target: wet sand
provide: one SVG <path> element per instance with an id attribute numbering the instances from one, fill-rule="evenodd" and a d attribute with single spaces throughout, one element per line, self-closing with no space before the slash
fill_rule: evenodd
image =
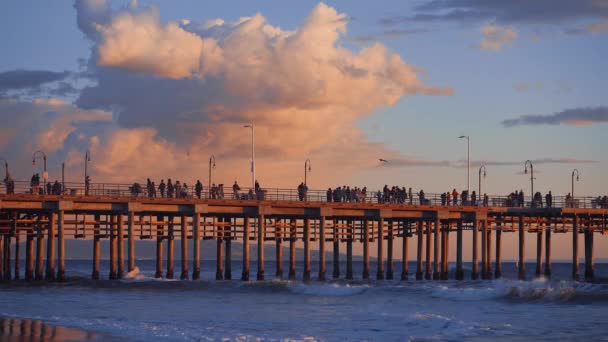
<path id="1" fill-rule="evenodd" d="M 0 341 L 12 342 L 23 341 L 52 341 L 56 342 L 69 341 L 91 341 L 93 340 L 100 341 L 105 338 L 100 334 L 86 331 L 78 329 L 65 327 L 44 323 L 39 320 L 18 319 L 6 318 L 0 318 Z"/>

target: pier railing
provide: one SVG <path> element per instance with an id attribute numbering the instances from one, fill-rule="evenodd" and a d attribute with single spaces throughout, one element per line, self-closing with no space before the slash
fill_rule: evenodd
<path id="1" fill-rule="evenodd" d="M 139 191 L 134 189 L 134 184 L 112 183 L 90 183 L 87 191 L 85 183 L 73 182 L 67 182 L 60 186 L 59 193 L 52 187 L 42 186 L 32 187 L 28 181 L 15 181 L 13 193 L 21 195 L 42 196 L 52 195 L 69 196 L 86 196 L 95 197 L 165 199 L 171 198 L 182 199 L 252 200 L 289 201 L 329 202 L 370 203 L 401 204 L 408 205 L 486 206 L 497 207 L 547 207 L 544 196 L 541 202 L 532 202 L 529 196 L 525 197 L 524 204 L 509 196 L 495 195 L 489 195 L 487 203 L 484 203 L 483 198 L 477 198 L 474 204 L 470 199 L 464 203 L 459 197 L 455 203 L 451 198 L 448 204 L 447 199 L 442 199 L 442 194 L 434 193 L 426 193 L 422 199 L 418 194 L 418 190 L 404 197 L 398 195 L 387 199 L 382 193 L 379 197 L 377 191 L 370 191 L 349 195 L 345 192 L 340 196 L 329 196 L 327 190 L 309 190 L 303 195 L 296 189 L 272 188 L 263 188 L 256 192 L 250 188 L 242 188 L 237 192 L 233 192 L 232 187 L 225 187 L 211 192 L 208 187 L 204 187 L 199 196 L 193 185 L 177 190 L 169 197 L 166 189 L 163 197 L 158 189 L 158 183 L 151 194 L 145 183 L 140 183 Z M 568 197 L 564 196 L 553 196 L 551 207 L 562 208 L 607 208 L 608 204 L 599 197 L 587 196 Z M 7 194 L 7 188 L 4 184 L 0 184 L 0 194 Z"/>

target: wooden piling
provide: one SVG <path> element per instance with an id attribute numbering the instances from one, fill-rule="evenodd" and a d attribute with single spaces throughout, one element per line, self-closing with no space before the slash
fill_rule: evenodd
<path id="1" fill-rule="evenodd" d="M 448 249 L 449 243 L 448 239 L 449 237 L 449 223 L 446 223 L 443 228 L 443 230 L 441 233 L 441 280 L 448 280 L 449 275 L 448 272 L 449 271 L 448 266 L 448 262 L 449 258 L 448 255 L 449 247 Z"/>
<path id="2" fill-rule="evenodd" d="M 166 279 L 174 279 L 174 237 L 175 239 L 174 230 L 174 216 L 169 216 L 168 228 L 167 243 L 167 264 Z"/>
<path id="3" fill-rule="evenodd" d="M 224 280 L 232 280 L 232 258 L 231 260 L 232 255 L 231 251 L 232 235 L 231 231 L 232 229 L 230 224 L 232 219 L 226 216 L 224 219 L 224 223 L 229 223 L 225 227 L 225 232 L 223 237 L 224 239 L 225 258 L 224 267 Z"/>
<path id="4" fill-rule="evenodd" d="M 132 273 L 135 269 L 135 233 L 134 229 L 135 221 L 135 214 L 132 210 L 128 214 L 128 271 Z M 142 223 L 139 224 L 142 225 Z"/>
<path id="5" fill-rule="evenodd" d="M 289 267 L 288 280 L 296 280 L 296 253 L 297 231 L 297 221 L 294 219 L 290 219 L 290 235 L 289 246 L 290 250 L 289 257 Z"/>
<path id="6" fill-rule="evenodd" d="M 333 220 L 333 259 L 332 257 L 333 265 L 333 273 L 332 275 L 333 279 L 338 279 L 340 276 L 340 260 L 339 262 L 340 254 L 340 235 L 338 234 L 338 230 L 337 226 L 338 222 L 337 220 Z"/>
<path id="7" fill-rule="evenodd" d="M 377 236 L 377 273 L 376 280 L 384 280 L 384 271 L 383 248 L 383 237 L 384 225 L 385 221 L 384 218 L 380 218 L 378 223 Z"/>
<path id="8" fill-rule="evenodd" d="M 594 270 L 595 270 L 594 265 L 594 232 L 593 230 L 589 230 L 589 274 L 588 281 L 592 281 L 595 279 L 595 275 Z"/>
<path id="9" fill-rule="evenodd" d="M 487 241 L 486 245 L 487 251 L 486 255 L 487 255 L 486 276 L 486 280 L 491 280 L 493 276 L 492 267 L 492 231 L 488 225 L 487 234 Z M 488 224 L 487 220 L 486 219 L 486 224 Z"/>
<path id="10" fill-rule="evenodd" d="M 426 258 L 425 263 L 425 278 L 426 280 L 430 280 L 432 279 L 431 258 L 432 239 L 431 228 L 431 221 L 426 221 L 426 247 L 425 254 Z"/>
<path id="11" fill-rule="evenodd" d="M 117 273 L 117 223 L 116 219 L 117 219 L 115 215 L 111 215 L 110 218 L 110 270 L 109 279 L 112 280 L 117 279 L 118 274 Z"/>
<path id="12" fill-rule="evenodd" d="M 19 280 L 20 278 L 20 232 L 17 228 L 16 225 L 16 221 L 14 221 L 13 224 L 13 228 L 15 241 L 14 260 L 14 274 L 13 279 L 15 280 Z"/>
<path id="13" fill-rule="evenodd" d="M 362 277 L 365 280 L 369 279 L 370 273 L 370 256 L 369 251 L 370 229 L 370 224 L 369 220 L 365 219 L 363 223 L 363 263 L 364 261 Z"/>
<path id="14" fill-rule="evenodd" d="M 118 233 L 117 244 L 118 242 L 117 255 L 118 253 L 117 262 L 117 278 L 121 280 L 124 276 L 125 264 L 125 258 L 124 227 L 124 216 L 121 214 L 117 215 L 118 225 L 117 231 Z"/>
<path id="15" fill-rule="evenodd" d="M 347 256 L 346 275 L 346 279 L 348 280 L 352 280 L 353 278 L 353 243 L 354 232 L 353 227 L 353 221 L 348 219 L 347 223 L 349 228 L 347 229 L 348 233 L 347 244 Z"/>
<path id="16" fill-rule="evenodd" d="M 163 274 L 163 263 L 162 265 L 163 257 L 163 243 L 164 225 L 157 225 L 156 232 L 156 267 L 155 278 L 162 278 Z M 164 221 L 164 216 L 158 214 L 157 221 Z"/>
<path id="17" fill-rule="evenodd" d="M 536 255 L 536 266 L 535 273 L 536 277 L 540 277 L 542 273 L 542 246 L 543 234 L 542 227 L 540 224 L 537 230 L 537 234 Z"/>
<path id="18" fill-rule="evenodd" d="M 486 275 L 487 267 L 487 245 L 487 221 L 485 220 L 481 220 L 481 275 L 481 279 L 487 279 L 487 273 Z"/>
<path id="19" fill-rule="evenodd" d="M 501 248 L 502 242 L 501 244 L 502 230 L 502 224 L 499 219 L 497 223 L 496 234 L 496 247 L 495 245 L 496 252 L 495 259 L 496 257 L 495 264 L 495 278 L 498 279 L 502 277 L 502 265 L 501 252 Z"/>
<path id="20" fill-rule="evenodd" d="M 457 244 L 456 271 L 456 280 L 464 280 L 463 259 L 463 231 L 462 220 L 457 220 L 457 239 L 456 244 Z"/>
<path id="21" fill-rule="evenodd" d="M 11 246 L 10 235 L 7 234 L 3 236 L 4 244 L 4 249 L 3 264 L 2 266 L 4 274 L 4 278 L 2 278 L 6 281 L 10 281 L 11 279 L 11 271 L 10 262 Z"/>
<path id="22" fill-rule="evenodd" d="M 519 254 L 518 252 L 519 257 L 518 262 L 518 278 L 521 280 L 525 280 L 526 276 L 525 271 L 525 239 L 524 220 L 523 215 L 519 215 L 519 236 L 518 234 L 519 242 Z"/>
<path id="23" fill-rule="evenodd" d="M 193 269 L 192 280 L 200 280 L 200 272 L 201 268 L 200 263 L 201 256 L 200 237 L 200 222 L 201 214 L 197 212 L 194 215 L 192 220 L 193 226 L 192 240 L 193 242 Z M 243 245 L 247 244 L 249 236 L 247 231 L 247 233 L 244 237 Z"/>
<path id="24" fill-rule="evenodd" d="M 257 266 L 257 280 L 264 280 L 264 248 L 265 226 L 265 215 L 258 215 L 258 219 L 257 250 L 258 255 Z"/>
<path id="25" fill-rule="evenodd" d="M 304 262 L 303 281 L 310 281 L 311 277 L 310 251 L 310 229 L 311 227 L 309 218 L 304 218 L 304 235 L 303 239 L 304 243 L 304 257 L 303 255 Z"/>
<path id="26" fill-rule="evenodd" d="M 36 258 L 35 271 L 35 281 L 42 281 L 43 279 L 44 251 L 44 236 L 43 227 L 39 226 L 37 230 Z"/>
<path id="27" fill-rule="evenodd" d="M 27 232 L 26 239 L 26 259 L 25 264 L 26 262 L 25 280 L 29 282 L 34 280 L 34 259 L 35 261 L 34 252 L 34 234 L 30 232 Z"/>
<path id="28" fill-rule="evenodd" d="M 476 217 L 473 222 L 472 235 L 472 264 L 471 279 L 474 280 L 478 279 L 478 235 L 479 219 L 478 221 Z"/>
<path id="29" fill-rule="evenodd" d="M 4 248 L 3 250 L 4 242 L 4 235 L 2 234 L 0 234 L 0 280 L 4 280 Z"/>
<path id="30" fill-rule="evenodd" d="M 222 247 L 223 237 L 223 231 L 224 227 L 222 224 L 224 220 L 225 219 L 221 218 L 217 218 L 218 225 L 215 226 L 217 232 L 216 243 L 216 280 L 223 280 L 223 251 Z"/>
<path id="31" fill-rule="evenodd" d="M 393 233 L 394 225 L 395 221 L 391 220 L 388 222 L 389 228 L 389 229 L 387 237 L 387 251 L 386 274 L 386 279 L 389 280 L 393 280 L 394 274 L 393 251 Z"/>
<path id="32" fill-rule="evenodd" d="M 49 213 L 49 222 L 47 228 L 47 256 L 46 261 L 45 280 L 50 281 L 55 280 L 55 257 L 56 253 L 55 248 L 55 241 L 56 217 L 56 213 Z"/>
<path id="33" fill-rule="evenodd" d="M 589 226 L 584 230 L 585 246 L 585 281 L 593 281 L 595 277 L 594 276 L 594 253 L 593 249 L 594 245 L 593 241 L 594 235 L 593 231 Z"/>
<path id="34" fill-rule="evenodd" d="M 250 217 L 245 217 L 244 220 L 243 244 L 243 261 L 241 281 L 249 281 L 250 273 L 250 250 L 249 246 L 250 234 Z"/>
<path id="35" fill-rule="evenodd" d="M 58 213 L 58 232 L 57 236 L 58 256 L 58 262 L 57 281 L 65 281 L 65 213 L 62 209 Z"/>
<path id="36" fill-rule="evenodd" d="M 408 231 L 409 226 L 409 222 L 403 222 L 402 239 L 402 256 L 401 261 L 402 259 L 401 280 L 403 281 L 409 279 L 409 275 L 408 254 L 409 248 L 408 244 L 409 236 L 410 232 Z"/>
<path id="37" fill-rule="evenodd" d="M 275 277 L 279 279 L 283 279 L 283 259 L 282 238 L 282 234 L 281 234 L 279 225 L 283 223 L 280 219 L 275 219 L 275 250 L 276 270 Z"/>
<path id="38" fill-rule="evenodd" d="M 418 220 L 417 225 L 417 259 L 416 276 L 416 280 L 422 280 L 423 278 L 423 263 L 422 259 L 423 251 L 423 222 Z"/>
<path id="39" fill-rule="evenodd" d="M 579 267 L 578 244 L 578 216 L 574 215 L 572 224 L 573 228 L 572 233 L 572 279 L 576 281 L 579 279 Z"/>
<path id="40" fill-rule="evenodd" d="M 552 270 L 551 253 L 551 227 L 550 222 L 546 225 L 545 240 L 545 264 L 544 273 L 545 277 L 551 277 Z"/>
<path id="41" fill-rule="evenodd" d="M 100 274 L 100 224 L 99 224 L 101 217 L 99 214 L 94 214 L 94 220 L 95 222 L 93 228 L 93 255 L 92 270 L 92 274 L 91 278 L 94 280 L 99 280 Z"/>
<path id="42" fill-rule="evenodd" d="M 326 217 L 322 216 L 320 219 L 319 238 L 319 262 L 318 281 L 326 281 L 326 267 L 325 244 L 325 239 L 326 221 Z"/>
<path id="43" fill-rule="evenodd" d="M 180 280 L 189 280 L 188 259 L 188 223 L 186 215 L 181 215 L 181 232 L 180 230 L 181 236 L 181 271 Z"/>
<path id="44" fill-rule="evenodd" d="M 441 278 L 440 269 L 440 259 L 439 246 L 441 229 L 441 225 L 438 212 L 436 216 L 434 224 L 434 229 L 433 234 L 434 232 L 433 243 L 433 280 L 438 280 Z"/>

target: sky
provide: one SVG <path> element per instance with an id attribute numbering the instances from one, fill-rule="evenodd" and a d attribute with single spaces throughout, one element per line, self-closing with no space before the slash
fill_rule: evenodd
<path id="1" fill-rule="evenodd" d="M 458 0 L 289 2 L 279 1 L 114 1 L 96 0 L 60 1 L 4 0 L 0 17 L 1 44 L 0 73 L 0 157 L 7 159 L 14 178 L 26 181 L 40 166 L 31 166 L 32 153 L 40 149 L 47 154 L 50 179 L 58 179 L 63 161 L 70 181 L 83 179 L 84 152 L 91 151 L 90 172 L 94 182 L 126 182 L 171 178 L 193 183 L 200 178 L 205 184 L 210 155 L 216 157 L 215 182 L 249 186 L 250 134 L 243 124 L 255 123 L 256 175 L 263 187 L 296 187 L 303 179 L 303 162 L 310 158 L 313 169 L 308 178 L 309 188 L 320 189 L 347 184 L 376 189 L 386 184 L 411 187 L 431 193 L 467 188 L 467 143 L 458 136 L 469 135 L 471 146 L 471 189 L 477 189 L 479 164 L 486 163 L 483 193 L 506 194 L 517 189 L 530 190 L 529 177 L 522 173 L 526 159 L 534 162 L 535 190 L 562 195 L 570 191 L 572 170 L 579 169 L 581 178 L 576 184 L 576 195 L 607 195 L 608 153 L 604 152 L 608 125 L 608 104 L 605 99 L 608 79 L 608 0 L 532 0 L 528 1 Z"/>

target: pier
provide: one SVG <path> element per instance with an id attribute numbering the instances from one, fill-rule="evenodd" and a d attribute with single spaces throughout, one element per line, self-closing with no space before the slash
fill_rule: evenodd
<path id="1" fill-rule="evenodd" d="M 119 279 L 135 269 L 135 240 L 156 240 L 156 277 L 200 280 L 201 268 L 200 240 L 216 240 L 216 280 L 232 279 L 232 241 L 241 242 L 243 247 L 241 281 L 264 280 L 269 272 L 279 278 L 325 281 L 328 277 L 353 279 L 353 244 L 361 244 L 363 252 L 363 279 L 370 279 L 370 245 L 377 245 L 375 280 L 408 279 L 411 271 L 416 279 L 447 280 L 451 276 L 448 271 L 450 238 L 456 239 L 456 280 L 465 280 L 463 265 L 463 241 L 470 238 L 472 242 L 472 279 L 492 279 L 502 277 L 503 233 L 515 233 L 518 237 L 518 275 L 521 280 L 526 278 L 524 246 L 527 234 L 536 237 L 536 275 L 551 276 L 551 236 L 556 233 L 569 234 L 572 240 L 572 279 L 592 281 L 594 277 L 594 237 L 608 231 L 608 209 L 595 207 L 582 199 L 571 206 L 557 200 L 554 207 L 509 207 L 502 201 L 491 201 L 488 206 L 470 205 L 441 205 L 432 194 L 422 204 L 416 201 L 404 203 L 374 203 L 371 198 L 361 202 L 326 202 L 322 191 L 309 193 L 306 201 L 299 201 L 296 193 L 289 190 L 268 191 L 263 199 L 204 198 L 159 198 L 135 197 L 119 192 L 104 193 L 91 190 L 88 196 L 75 192 L 71 195 L 0 194 L 0 278 L 6 281 L 22 279 L 26 281 L 65 281 L 66 239 L 84 239 L 91 242 L 91 279 L 106 278 L 100 274 L 100 240 L 110 240 L 110 264 L 109 279 Z M 264 272 L 264 245 L 273 241 L 276 247 L 277 270 Z M 304 245 L 303 274 L 296 275 L 296 244 L 299 239 Z M 257 244 L 257 274 L 250 276 L 250 244 Z M 402 270 L 394 270 L 394 244 L 402 244 Z M 311 248 L 320 250 L 318 274 L 311 274 Z M 174 246 L 176 239 L 182 245 L 179 273 L 175 273 Z M 283 244 L 289 245 L 289 269 L 286 276 L 282 268 Z M 579 271 L 578 238 L 584 239 L 584 272 Z M 416 248 L 416 270 L 408 270 L 407 251 Z M 340 270 L 340 243 L 346 243 L 346 270 Z M 333 270 L 326 270 L 325 252 L 332 248 Z M 22 252 L 25 256 L 25 275 L 19 274 Z M 163 251 L 166 247 L 166 274 L 163 269 Z M 25 252 L 19 249 L 20 241 L 25 241 Z"/>

